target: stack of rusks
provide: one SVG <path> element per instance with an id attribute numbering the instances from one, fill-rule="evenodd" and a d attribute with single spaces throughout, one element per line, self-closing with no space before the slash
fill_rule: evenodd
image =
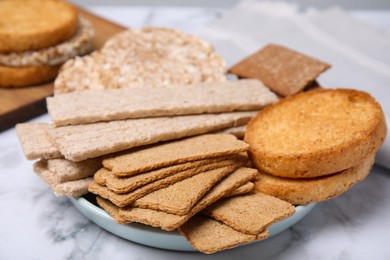
<path id="1" fill-rule="evenodd" d="M 80 16 L 75 8 L 65 2 L 53 0 L 1 0 L 0 6 L 0 87 L 21 87 L 35 85 L 53 80 L 56 76 L 61 65 L 69 59 L 85 54 L 91 51 L 94 32 L 91 23 L 84 18 Z"/>
<path id="2" fill-rule="evenodd" d="M 315 82 L 318 75 L 329 68 L 327 64 L 279 45 L 269 45 L 234 66 L 230 71 L 238 76 L 240 80 L 227 80 L 225 64 L 209 44 L 196 37 L 170 29 L 144 28 L 128 30 L 113 37 L 99 50 L 90 55 L 69 60 L 63 67 L 55 82 L 55 96 L 47 98 L 47 107 L 52 123 L 20 123 L 16 129 L 26 157 L 35 161 L 34 171 L 51 187 L 55 194 L 78 197 L 89 192 L 95 194 L 98 204 L 119 223 L 139 222 L 169 231 L 177 229 L 196 248 L 205 253 L 212 253 L 252 241 L 267 238 L 269 226 L 295 213 L 294 205 L 323 200 L 339 195 L 367 176 L 374 161 L 374 156 L 385 138 L 386 126 L 381 107 L 369 94 L 352 90 L 324 90 Z"/>

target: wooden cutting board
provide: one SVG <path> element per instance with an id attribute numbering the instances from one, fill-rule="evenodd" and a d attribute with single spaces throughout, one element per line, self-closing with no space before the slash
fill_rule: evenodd
<path id="1" fill-rule="evenodd" d="M 8 89 L 0 88 L 0 131 L 13 127 L 17 123 L 25 121 L 47 112 L 45 98 L 53 94 L 53 82 L 45 84 L 22 88 Z M 95 36 L 93 42 L 93 46 L 95 50 L 100 49 L 106 41 L 115 34 L 126 29 L 126 28 L 95 15 L 81 8 L 77 7 L 80 14 L 93 23 L 95 31 Z"/>

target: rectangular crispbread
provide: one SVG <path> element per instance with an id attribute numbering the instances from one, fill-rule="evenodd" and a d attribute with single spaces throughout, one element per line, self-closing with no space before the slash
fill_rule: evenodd
<path id="1" fill-rule="evenodd" d="M 116 193 L 105 186 L 100 185 L 95 181 L 91 183 L 88 189 L 90 192 L 98 195 L 109 200 L 119 207 L 123 207 L 127 206 L 131 204 L 136 200 L 156 190 L 164 188 L 177 182 L 203 172 L 224 167 L 234 167 L 238 168 L 239 166 L 243 165 L 243 162 L 238 162 L 234 160 L 226 160 L 224 161 L 218 162 L 177 173 L 173 175 L 157 181 L 147 184 L 136 189 L 128 193 L 122 194 Z"/>
<path id="2" fill-rule="evenodd" d="M 156 227 L 159 227 L 164 230 L 169 231 L 175 230 L 179 227 L 194 215 L 221 198 L 232 192 L 235 189 L 247 182 L 251 180 L 256 176 L 257 172 L 256 170 L 248 168 L 240 168 L 224 178 L 219 182 L 206 194 L 196 203 L 189 213 L 183 216 L 168 213 L 161 211 L 149 209 L 144 209 L 136 207 L 121 208 L 116 219 L 119 223 L 137 222 Z"/>
<path id="3" fill-rule="evenodd" d="M 217 134 L 230 134 L 235 136 L 239 139 L 243 139 L 243 138 L 245 134 L 246 129 L 246 125 L 241 125 L 243 126 L 240 126 L 229 128 L 219 131 L 215 132 Z"/>
<path id="4" fill-rule="evenodd" d="M 39 161 L 33 164 L 33 169 L 36 174 L 41 177 L 44 182 L 51 188 L 55 195 L 62 196 L 77 197 L 88 193 L 88 188 L 89 184 L 93 181 L 93 177 L 82 178 L 82 179 L 70 181 L 59 183 L 57 178 L 54 173 L 48 170 L 46 165 L 43 161 Z"/>
<path id="5" fill-rule="evenodd" d="M 227 198 L 222 199 L 203 210 L 204 213 L 221 222 L 242 233 L 256 235 L 267 228 L 274 223 L 290 216 L 295 212 L 295 207 L 289 203 L 272 196 L 256 192 L 256 193 L 249 194 Z"/>
<path id="6" fill-rule="evenodd" d="M 84 124 L 89 123 L 119 120 L 141 118 L 168 116 L 189 115 L 209 113 L 217 113 L 237 111 L 248 111 L 259 110 L 265 106 L 275 102 L 278 100 L 277 96 L 266 87 L 259 80 L 233 80 L 233 81 L 202 83 L 194 85 L 165 87 L 158 89 L 143 87 L 136 87 L 121 89 L 100 90 L 81 92 L 75 92 L 64 95 L 59 95 L 47 98 L 47 105 L 49 114 L 55 126 Z"/>
<path id="7" fill-rule="evenodd" d="M 245 184 L 236 189 L 229 194 L 225 196 L 225 198 L 234 196 L 241 195 L 253 192 L 255 188 L 255 186 L 253 182 L 249 182 Z"/>
<path id="8" fill-rule="evenodd" d="M 69 181 L 77 180 L 93 176 L 96 171 L 102 166 L 102 158 L 94 158 L 78 162 L 74 162 L 64 159 L 50 159 L 46 161 L 47 169 L 52 172 L 57 179 L 57 183 L 61 183 Z"/>
<path id="9" fill-rule="evenodd" d="M 234 136 L 230 135 L 214 134 L 207 134 L 171 142 L 132 152 L 113 157 L 103 160 L 104 167 L 109 169 L 115 174 L 119 176 L 128 176 L 147 171 L 186 162 L 235 154 L 246 151 L 249 147 L 247 143 L 239 140 Z"/>
<path id="10" fill-rule="evenodd" d="M 204 253 L 209 254 L 228 249 L 233 248 L 241 244 L 248 243 L 252 241 L 265 239 L 269 233 L 266 229 L 256 235 L 242 233 L 220 222 L 206 216 L 199 214 L 197 214 L 181 226 L 178 230 L 190 243 L 193 247 Z"/>
<path id="11" fill-rule="evenodd" d="M 202 166 L 206 167 L 206 168 L 203 169 L 210 170 L 213 168 L 213 164 L 227 159 L 235 159 L 244 161 L 248 159 L 242 155 L 235 155 L 231 156 L 227 156 L 209 159 L 201 160 L 174 165 L 155 170 L 144 172 L 132 176 L 124 177 L 119 177 L 109 170 L 105 168 L 102 168 L 97 171 L 94 176 L 95 181 L 99 184 L 107 187 L 118 194 L 127 193 L 137 188 L 152 182 L 159 180 L 177 173 Z M 210 168 L 205 166 L 209 164 Z"/>
<path id="12" fill-rule="evenodd" d="M 48 123 L 22 123 L 16 125 L 16 132 L 22 147 L 23 152 L 28 160 L 42 159 L 62 158 L 63 156 L 53 143 L 47 138 L 46 132 L 49 127 Z"/>
<path id="13" fill-rule="evenodd" d="M 169 140 L 211 132 L 245 124 L 256 115 L 256 111 L 250 112 L 237 112 L 218 114 L 212 114 L 154 118 L 116 121 L 109 122 L 51 128 L 47 132 L 54 143 L 66 159 L 73 161 L 80 161 L 140 146 L 159 142 Z"/>
<path id="14" fill-rule="evenodd" d="M 200 173 L 191 177 L 175 183 L 164 188 L 155 191 L 135 201 L 132 205 L 142 208 L 146 208 L 164 211 L 165 212 L 178 215 L 183 215 L 187 214 L 198 200 L 206 193 L 222 178 L 236 169 L 236 167 L 228 166 L 229 167 L 220 168 Z"/>

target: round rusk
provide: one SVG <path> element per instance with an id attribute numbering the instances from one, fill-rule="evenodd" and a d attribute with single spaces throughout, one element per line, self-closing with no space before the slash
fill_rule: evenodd
<path id="1" fill-rule="evenodd" d="M 296 205 L 300 205 L 309 203 L 322 201 L 333 198 L 349 190 L 353 185 L 365 179 L 374 163 L 374 156 L 372 155 L 357 166 L 345 170 L 334 174 L 322 177 L 306 179 L 296 179 L 273 176 L 260 171 L 255 181 L 255 189 L 260 192 L 276 197 Z"/>
<path id="2" fill-rule="evenodd" d="M 72 37 L 76 33 L 78 21 L 76 9 L 62 1 L 52 0 L 2 0 L 0 3 L 0 52 L 4 53 L 15 52 L 20 52 L 37 50 L 58 44 Z"/>
<path id="3" fill-rule="evenodd" d="M 260 170 L 276 176 L 295 178 L 312 178 L 327 175 L 353 167 L 360 163 L 371 154 L 375 153 L 384 141 L 386 134 L 386 125 L 383 112 L 380 105 L 367 93 L 361 91 L 345 89 L 320 89 L 295 95 L 267 107 L 251 120 L 247 127 L 244 140 L 250 145 L 249 154 L 254 165 Z"/>

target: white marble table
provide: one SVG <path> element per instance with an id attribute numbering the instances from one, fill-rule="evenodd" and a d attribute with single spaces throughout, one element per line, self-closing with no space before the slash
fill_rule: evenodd
<path id="1" fill-rule="evenodd" d="M 0 259 L 204 259 L 204 255 L 199 253 L 170 251 L 152 248 L 136 244 L 117 237 L 103 230 L 91 222 L 75 209 L 67 198 L 55 197 L 43 182 L 31 170 L 32 162 L 26 160 L 21 152 L 14 128 L 0 133 L 0 218 L 1 222 L 0 235 Z M 261 242 L 212 255 L 207 259 L 374 259 L 390 259 L 390 170 L 375 166 L 367 179 L 354 187 L 347 193 L 337 198 L 318 204 L 313 211 L 300 222 L 286 231 L 274 237 Z M 197 33 L 208 22 L 219 16 L 224 10 L 196 8 L 169 8 L 93 7 L 91 11 L 128 26 L 135 27 L 148 25 L 176 27 L 187 32 Z M 380 27 L 390 30 L 390 12 L 360 12 L 351 13 L 361 19 Z M 32 121 L 49 121 L 48 116 L 44 115 Z"/>

